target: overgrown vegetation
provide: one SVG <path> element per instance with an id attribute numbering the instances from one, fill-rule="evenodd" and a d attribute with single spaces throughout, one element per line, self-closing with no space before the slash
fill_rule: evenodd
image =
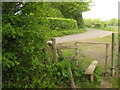
<path id="1" fill-rule="evenodd" d="M 2 23 L 3 27 L 2 38 L 2 60 L 3 80 L 2 84 L 3 88 L 44 88 L 63 87 L 65 86 L 70 87 L 69 82 L 69 76 L 67 72 L 66 73 L 66 68 L 69 67 L 69 63 L 66 59 L 62 60 L 61 61 L 56 63 L 51 60 L 49 60 L 49 52 L 46 52 L 46 47 L 47 49 L 46 43 L 50 36 L 51 36 L 52 30 L 50 29 L 55 29 L 55 31 L 62 31 L 62 35 L 64 34 L 65 36 L 66 32 L 65 30 L 65 32 L 61 30 L 62 28 L 60 24 L 59 28 L 52 28 L 49 26 L 49 22 L 48 17 L 57 18 L 65 18 L 62 23 L 66 23 L 64 27 L 64 29 L 70 29 L 72 30 L 74 26 L 76 27 L 83 28 L 82 16 L 78 16 L 82 14 L 82 12 L 88 10 L 89 3 L 82 2 L 66 3 L 59 3 L 49 2 L 51 3 L 41 2 L 3 2 L 2 5 Z M 71 23 L 65 22 L 63 22 L 67 19 L 71 19 Z M 59 21 L 54 24 L 59 24 Z M 51 22 L 52 25 L 55 22 Z M 70 33 L 71 32 L 72 34 L 72 31 L 68 32 Z M 76 26 L 76 22 L 77 20 L 77 24 Z M 74 13 L 72 16 L 73 11 Z M 81 9 L 81 11 L 78 10 Z M 71 27 L 68 26 L 70 25 Z"/>

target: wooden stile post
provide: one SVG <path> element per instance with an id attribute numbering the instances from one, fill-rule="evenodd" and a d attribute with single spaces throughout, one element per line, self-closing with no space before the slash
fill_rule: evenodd
<path id="1" fill-rule="evenodd" d="M 68 71 L 69 75 L 70 73 L 70 77 L 71 83 L 70 84 L 72 88 L 76 88 L 76 87 L 73 77 L 71 68 L 69 66 Z"/>
<path id="2" fill-rule="evenodd" d="M 111 56 L 112 60 L 111 64 L 112 68 L 112 76 L 116 75 L 115 74 L 115 33 L 112 33 L 112 48 L 111 46 L 112 50 L 111 54 L 113 54 Z"/>
<path id="3" fill-rule="evenodd" d="M 79 53 L 79 46 L 77 42 L 75 42 L 75 45 L 78 47 L 75 49 L 76 61 L 76 65 L 78 66 Z"/>
<path id="4" fill-rule="evenodd" d="M 105 70 L 107 73 L 108 69 L 107 71 L 108 67 L 108 50 L 109 44 L 106 44 L 106 48 L 105 55 Z"/>
<path id="5" fill-rule="evenodd" d="M 56 62 L 57 62 L 57 57 L 56 52 L 57 54 L 56 46 L 56 42 L 55 38 L 52 38 L 52 43 L 53 43 L 52 47 L 53 53 L 53 61 Z"/>
<path id="6" fill-rule="evenodd" d="M 120 33 L 118 34 L 119 36 L 118 35 L 119 39 L 118 44 L 119 42 L 118 49 L 118 69 L 117 67 L 118 73 L 118 77 L 120 77 Z"/>

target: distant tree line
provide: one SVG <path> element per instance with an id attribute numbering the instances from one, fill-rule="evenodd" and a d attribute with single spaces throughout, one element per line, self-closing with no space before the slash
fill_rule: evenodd
<path id="1" fill-rule="evenodd" d="M 114 18 L 112 18 L 109 20 L 102 21 L 99 19 L 93 19 L 93 20 L 89 18 L 88 19 L 84 19 L 85 26 L 90 27 L 100 27 L 113 26 L 118 26 L 118 19 Z"/>

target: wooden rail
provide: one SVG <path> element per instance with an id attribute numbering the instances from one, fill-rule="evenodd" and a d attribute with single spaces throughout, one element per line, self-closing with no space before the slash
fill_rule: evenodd
<path id="1" fill-rule="evenodd" d="M 69 46 L 61 45 L 57 45 L 56 48 L 59 49 L 76 49 L 78 47 L 76 46 Z"/>
<path id="2" fill-rule="evenodd" d="M 75 43 L 86 44 L 103 44 L 104 45 L 109 44 L 110 46 L 110 43 L 106 43 L 94 42 L 77 42 Z"/>

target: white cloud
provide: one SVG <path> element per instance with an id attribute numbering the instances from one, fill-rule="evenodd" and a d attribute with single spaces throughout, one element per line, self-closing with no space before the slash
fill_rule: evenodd
<path id="1" fill-rule="evenodd" d="M 95 6 L 91 7 L 91 11 L 84 12 L 83 14 L 83 18 L 89 18 L 93 19 L 98 18 L 102 20 L 109 20 L 111 18 L 118 18 L 118 3 L 120 0 L 94 0 L 94 2 Z"/>

